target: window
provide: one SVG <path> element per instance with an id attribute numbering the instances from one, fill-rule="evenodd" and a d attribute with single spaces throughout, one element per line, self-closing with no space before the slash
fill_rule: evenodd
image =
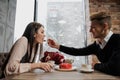
<path id="1" fill-rule="evenodd" d="M 71 47 L 79 48 L 83 47 L 87 45 L 87 27 L 86 23 L 88 19 L 86 12 L 87 14 L 88 12 L 88 2 L 84 2 L 89 0 L 38 0 L 37 8 L 37 12 L 38 12 L 36 16 L 37 16 L 37 21 L 41 23 L 45 26 L 46 34 L 47 38 L 51 38 L 55 40 L 57 42 L 63 45 Z M 82 57 L 78 56 L 79 57 L 68 55 L 61 52 L 64 56 L 65 55 L 65 58 L 69 58 L 74 59 L 74 63 L 72 64 L 76 65 L 85 63 L 86 59 L 87 59 L 86 57 Z M 45 42 L 44 47 L 44 51 L 57 51 L 56 49 L 50 48 Z"/>

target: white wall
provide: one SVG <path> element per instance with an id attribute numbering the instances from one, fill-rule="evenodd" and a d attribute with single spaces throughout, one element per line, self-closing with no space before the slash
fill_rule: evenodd
<path id="1" fill-rule="evenodd" d="M 21 37 L 24 31 L 24 30 L 29 23 L 33 21 L 34 11 L 34 0 L 17 0 L 16 16 L 15 25 L 14 39 L 14 42 L 19 38 Z"/>

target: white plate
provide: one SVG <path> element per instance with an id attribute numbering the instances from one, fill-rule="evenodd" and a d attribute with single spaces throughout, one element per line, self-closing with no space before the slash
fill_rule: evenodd
<path id="1" fill-rule="evenodd" d="M 73 65 L 72 69 L 60 69 L 59 66 L 55 66 L 55 70 L 62 71 L 74 71 L 78 69 L 74 66 Z"/>
<path id="2" fill-rule="evenodd" d="M 90 69 L 82 68 L 81 67 L 80 72 L 87 73 L 95 72 L 94 71 L 94 69 Z"/>

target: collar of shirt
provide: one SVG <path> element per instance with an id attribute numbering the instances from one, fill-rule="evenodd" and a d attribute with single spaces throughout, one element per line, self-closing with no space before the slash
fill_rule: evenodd
<path id="1" fill-rule="evenodd" d="M 96 41 L 97 44 L 99 44 L 100 48 L 103 49 L 112 35 L 113 33 L 111 30 L 104 39 L 100 45 L 99 41 Z"/>

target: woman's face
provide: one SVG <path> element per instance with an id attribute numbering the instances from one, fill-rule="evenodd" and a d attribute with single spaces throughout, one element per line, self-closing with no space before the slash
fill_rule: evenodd
<path id="1" fill-rule="evenodd" d="M 39 28 L 37 34 L 36 32 L 34 36 L 35 38 L 35 42 L 38 43 L 42 44 L 44 41 L 45 34 L 44 33 L 44 29 L 45 28 L 41 27 Z"/>

